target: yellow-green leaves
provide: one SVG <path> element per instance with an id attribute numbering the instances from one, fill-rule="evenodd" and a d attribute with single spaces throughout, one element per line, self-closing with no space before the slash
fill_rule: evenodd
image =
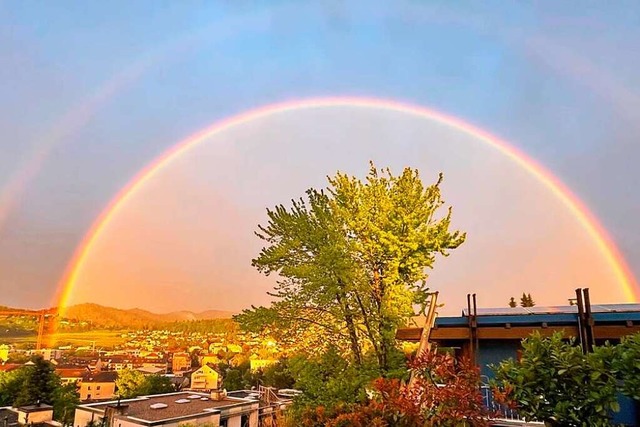
<path id="1" fill-rule="evenodd" d="M 427 269 L 433 268 L 437 254 L 446 255 L 463 243 L 466 234 L 450 230 L 451 208 L 443 211 L 440 187 L 442 174 L 433 185 L 424 186 L 417 170 L 406 167 L 398 177 L 386 169 L 378 169 L 372 164 L 364 181 L 340 172 L 328 179 L 329 185 L 325 190 L 308 189 L 305 199 L 294 200 L 289 208 L 281 205 L 267 211 L 268 222 L 255 233 L 267 244 L 251 263 L 264 274 L 277 273 L 282 279 L 272 294 L 278 299 L 271 307 L 246 311 L 237 320 L 249 324 L 262 317 L 273 328 L 294 328 L 302 340 L 307 328 L 320 329 L 333 338 L 339 337 L 337 345 L 357 361 L 368 351 L 374 354 L 382 371 L 389 370 L 389 355 L 395 345 L 395 330 L 412 316 L 414 303 L 425 302 Z"/>

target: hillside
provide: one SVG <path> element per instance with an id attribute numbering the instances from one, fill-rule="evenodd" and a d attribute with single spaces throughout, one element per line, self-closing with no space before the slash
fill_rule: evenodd
<path id="1" fill-rule="evenodd" d="M 163 314 L 159 314 L 138 308 L 126 310 L 103 306 L 92 303 L 85 303 L 67 307 L 64 311 L 63 317 L 69 319 L 90 322 L 93 326 L 109 327 L 140 328 L 150 326 L 156 326 L 161 324 L 181 321 L 204 320 L 230 318 L 234 313 L 226 311 L 216 310 L 209 310 L 199 313 L 188 311 L 179 311 Z"/>

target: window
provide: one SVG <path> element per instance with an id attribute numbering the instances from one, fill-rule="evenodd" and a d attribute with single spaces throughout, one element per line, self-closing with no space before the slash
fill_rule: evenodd
<path id="1" fill-rule="evenodd" d="M 87 389 L 90 391 L 91 390 L 91 386 L 89 385 Z"/>
<path id="2" fill-rule="evenodd" d="M 100 390 L 101 386 L 97 385 L 99 386 L 96 386 L 96 390 Z"/>
<path id="3" fill-rule="evenodd" d="M 219 426 L 222 427 L 227 427 L 228 425 L 228 419 L 224 419 L 223 421 L 221 418 Z"/>

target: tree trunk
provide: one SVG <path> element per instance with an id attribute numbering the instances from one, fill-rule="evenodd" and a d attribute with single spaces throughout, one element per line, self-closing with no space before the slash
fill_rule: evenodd
<path id="1" fill-rule="evenodd" d="M 336 295 L 336 299 L 340 306 L 344 312 L 344 316 L 349 335 L 351 349 L 355 359 L 357 365 L 361 367 L 362 361 L 362 356 L 359 344 L 358 339 L 357 333 L 354 321 L 350 306 L 344 300 L 342 295 L 338 292 Z"/>

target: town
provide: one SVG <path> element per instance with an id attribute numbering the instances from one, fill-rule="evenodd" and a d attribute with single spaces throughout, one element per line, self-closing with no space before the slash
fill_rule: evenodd
<path id="1" fill-rule="evenodd" d="M 638 2 L 377 0 L 269 1 L 44 1 L 0 0 L 0 403 L 0 427 L 640 427 L 640 142 L 640 9 Z"/>

